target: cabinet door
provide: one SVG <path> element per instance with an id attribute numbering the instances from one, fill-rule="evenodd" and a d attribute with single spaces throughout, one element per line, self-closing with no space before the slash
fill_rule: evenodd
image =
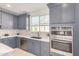
<path id="1" fill-rule="evenodd" d="M 15 37 L 10 37 L 9 39 L 8 37 L 9 45 L 10 47 L 15 48 L 16 48 L 16 42 L 14 41 L 16 41 Z"/>
<path id="2" fill-rule="evenodd" d="M 33 52 L 35 55 L 40 56 L 41 54 L 41 42 L 36 40 L 34 40 L 33 43 Z"/>
<path id="3" fill-rule="evenodd" d="M 72 5 L 71 3 L 69 4 L 62 4 L 62 22 L 74 22 L 74 19 L 75 15 L 74 17 L 75 11 L 75 6 L 72 2 Z"/>
<path id="4" fill-rule="evenodd" d="M 0 25 L 2 25 L 2 14 L 0 10 Z"/>
<path id="5" fill-rule="evenodd" d="M 22 14 L 24 15 L 20 15 L 18 18 L 18 29 L 26 29 L 26 14 Z"/>
<path id="6" fill-rule="evenodd" d="M 16 46 L 16 48 L 20 48 L 20 38 L 19 37 L 15 37 L 16 42 L 15 40 Z"/>
<path id="7" fill-rule="evenodd" d="M 49 56 L 49 42 L 41 42 L 41 56 Z"/>
<path id="8" fill-rule="evenodd" d="M 2 43 L 8 46 L 9 46 L 9 42 L 8 38 L 3 38 L 5 39 L 1 39 L 3 40 Z"/>
<path id="9" fill-rule="evenodd" d="M 31 39 L 27 39 L 27 49 L 28 51 L 33 53 L 33 40 Z"/>
<path id="10" fill-rule="evenodd" d="M 61 4 L 60 6 L 56 6 L 49 9 L 50 17 L 50 24 L 57 23 L 61 23 L 62 19 L 62 9 Z"/>
<path id="11" fill-rule="evenodd" d="M 17 28 L 18 17 L 14 15 L 13 18 L 13 29 L 17 29 L 18 27 Z"/>
<path id="12" fill-rule="evenodd" d="M 2 16 L 2 29 L 12 29 L 13 27 L 13 16 L 10 14 L 4 13 L 3 11 Z"/>
<path id="13" fill-rule="evenodd" d="M 0 39 L 0 43 L 3 43 L 3 41 L 4 40 Z"/>

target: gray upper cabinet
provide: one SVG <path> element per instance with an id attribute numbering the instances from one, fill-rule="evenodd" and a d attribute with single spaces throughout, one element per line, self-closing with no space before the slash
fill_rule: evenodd
<path id="1" fill-rule="evenodd" d="M 27 29 L 28 31 L 28 25 L 29 27 L 28 22 L 28 15 L 26 14 L 19 15 L 19 16 L 11 14 L 6 12 L 0 11 L 0 21 L 1 29 Z"/>
<path id="2" fill-rule="evenodd" d="M 18 24 L 17 26 L 18 18 L 16 15 L 13 15 L 13 29 L 18 29 Z"/>
<path id="3" fill-rule="evenodd" d="M 75 9 L 75 4 L 62 4 L 62 22 L 69 23 L 75 22 L 74 21 Z"/>
<path id="4" fill-rule="evenodd" d="M 18 21 L 17 26 L 18 24 L 18 29 L 26 29 L 26 14 L 25 14 L 18 16 Z"/>
<path id="5" fill-rule="evenodd" d="M 3 12 L 2 13 L 2 29 L 12 29 L 13 27 L 13 15 Z"/>
<path id="6" fill-rule="evenodd" d="M 50 10 L 49 15 L 50 13 L 50 24 L 55 23 L 60 23 L 62 19 L 62 14 L 61 16 L 62 10 L 61 4 L 60 6 L 53 7 L 48 10 Z"/>
<path id="7" fill-rule="evenodd" d="M 70 23 L 74 22 L 74 18 L 75 10 L 75 4 L 57 4 L 53 3 L 55 4 L 52 3 L 50 4 L 48 4 L 49 10 L 50 20 L 50 24 L 57 23 L 57 24 L 60 23 Z"/>

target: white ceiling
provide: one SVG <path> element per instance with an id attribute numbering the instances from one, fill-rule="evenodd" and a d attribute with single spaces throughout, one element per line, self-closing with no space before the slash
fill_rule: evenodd
<path id="1" fill-rule="evenodd" d="M 47 9 L 48 9 L 47 4 L 48 3 L 0 3 L 0 7 L 1 7 L 8 10 L 12 11 L 18 14 L 21 14 L 27 12 L 31 13 L 32 12 L 38 11 L 39 13 L 39 9 L 40 10 L 44 9 L 42 10 Z M 10 4 L 12 6 L 10 7 L 6 7 L 7 4 Z M 46 10 L 46 12 L 47 12 L 47 11 Z"/>

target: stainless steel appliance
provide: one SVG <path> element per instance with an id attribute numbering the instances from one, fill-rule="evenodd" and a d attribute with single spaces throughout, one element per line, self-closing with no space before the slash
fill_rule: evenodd
<path id="1" fill-rule="evenodd" d="M 70 25 L 66 24 L 68 25 L 60 24 L 56 25 L 58 24 L 51 26 L 50 31 L 51 29 L 50 36 L 50 44 L 52 49 L 56 49 L 62 51 L 72 53 L 72 47 L 73 33 L 73 29 L 72 25 Z"/>
<path id="2" fill-rule="evenodd" d="M 20 48 L 24 50 L 26 50 L 27 46 L 27 42 L 26 38 L 22 38 L 21 36 L 20 41 Z"/>

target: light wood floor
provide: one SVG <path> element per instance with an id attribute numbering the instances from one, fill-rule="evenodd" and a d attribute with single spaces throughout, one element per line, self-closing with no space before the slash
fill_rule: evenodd
<path id="1" fill-rule="evenodd" d="M 1 56 L 36 56 L 33 54 L 28 52 L 18 48 L 16 48 L 12 51 L 4 54 Z"/>

